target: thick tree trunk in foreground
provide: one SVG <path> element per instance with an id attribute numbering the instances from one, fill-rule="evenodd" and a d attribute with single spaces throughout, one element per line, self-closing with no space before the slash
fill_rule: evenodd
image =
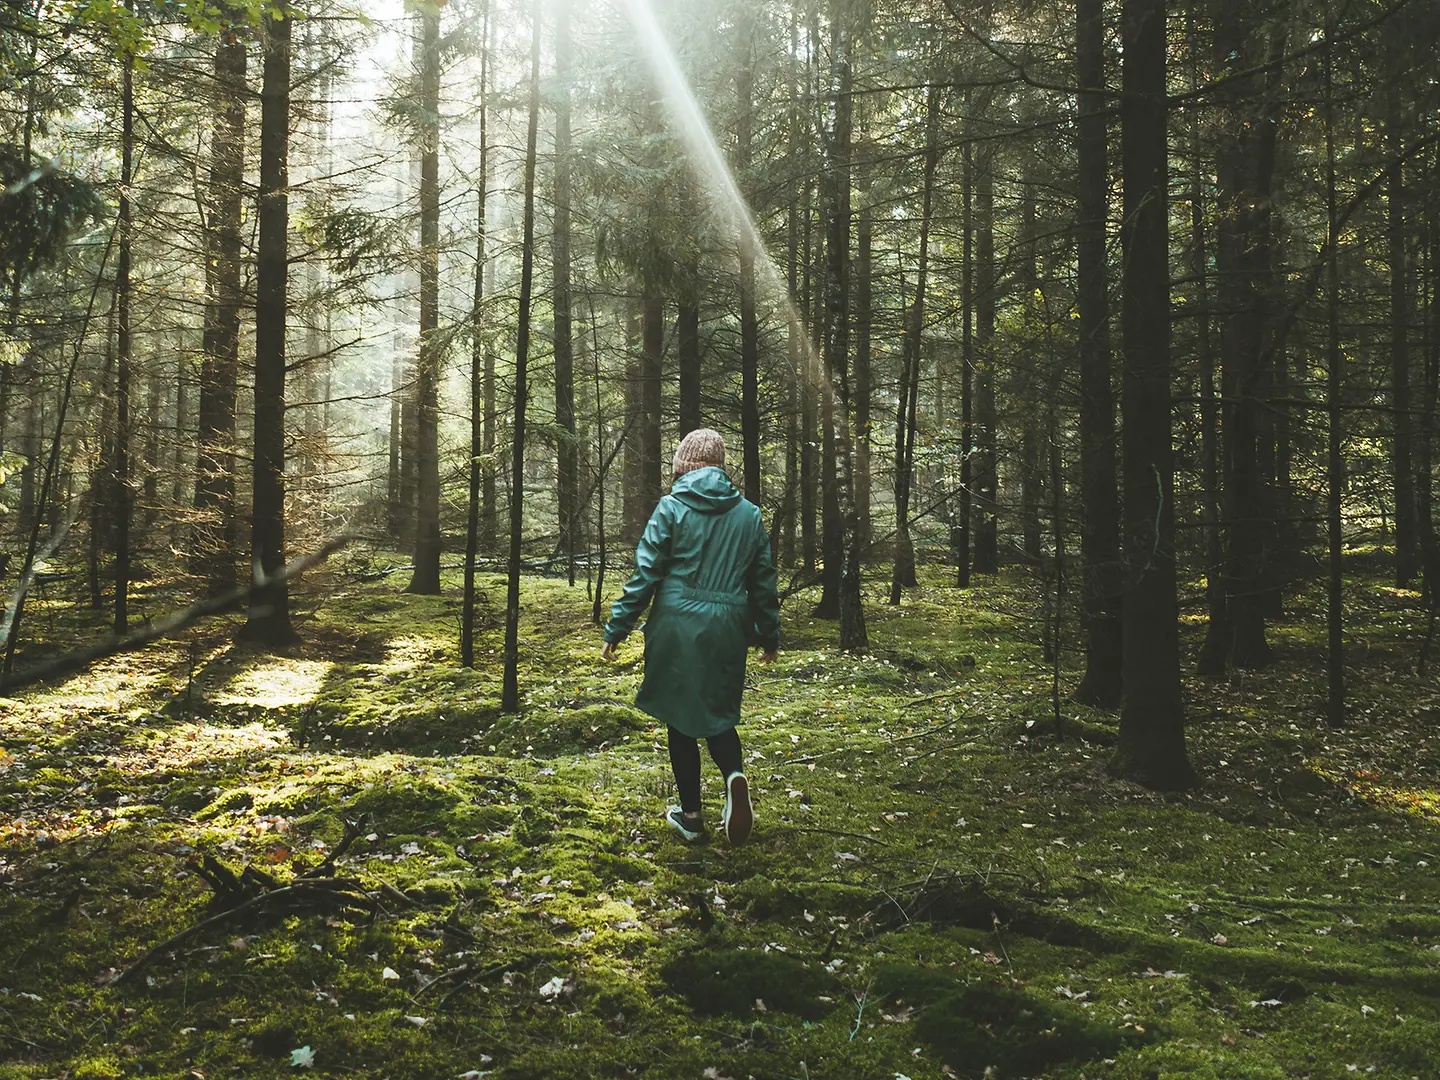
<path id="1" fill-rule="evenodd" d="M 956 562 L 956 583 L 958 588 L 969 588 L 971 575 L 972 484 L 974 334 L 973 211 L 973 181 L 974 177 L 973 146 L 967 141 L 963 149 L 962 183 L 962 329 L 961 444 L 959 506 L 952 538 L 953 556 Z"/>
<path id="2" fill-rule="evenodd" d="M 541 34 L 541 14 L 536 10 L 533 14 L 530 73 L 530 89 L 524 183 L 523 233 L 515 358 L 515 391 L 513 416 L 512 469 L 507 599 L 502 684 L 502 709 L 510 714 L 519 711 L 518 680 L 518 635 L 523 522 L 524 466 L 528 363 L 534 254 L 534 206 L 537 132 L 540 106 L 539 78 Z"/>
<path id="3" fill-rule="evenodd" d="M 757 253 L 748 230 L 742 228 L 739 243 L 739 293 L 741 348 L 741 417 L 744 496 L 752 503 L 760 506 L 762 495 L 759 395 L 759 343 L 755 275 Z M 740 54 L 736 79 L 737 108 L 738 112 L 736 156 L 737 171 L 743 176 L 751 163 L 754 104 L 755 49 L 753 20 L 747 16 L 740 21 Z"/>
<path id="4" fill-rule="evenodd" d="M 1122 174 L 1124 190 L 1123 233 L 1123 459 L 1127 589 L 1122 604 L 1124 697 L 1114 770 L 1156 788 L 1188 787 L 1197 780 L 1186 753 L 1179 661 L 1178 611 L 1175 572 L 1171 412 L 1167 194 L 1166 51 L 1164 0 L 1126 0 L 1123 10 Z"/>
<path id="5" fill-rule="evenodd" d="M 1326 254 L 1327 366 L 1326 393 L 1327 429 L 1326 507 L 1328 554 L 1327 608 L 1327 687 L 1326 720 L 1337 728 L 1345 723 L 1344 615 L 1343 610 L 1343 537 L 1342 504 L 1346 475 L 1343 452 L 1342 399 L 1344 379 L 1340 332 L 1340 284 L 1338 254 L 1339 231 L 1336 201 L 1336 155 L 1334 129 L 1333 64 L 1334 23 L 1327 20 L 1324 58 L 1327 238 Z"/>
<path id="6" fill-rule="evenodd" d="M 440 9 L 426 2 L 420 8 L 422 31 L 420 159 L 420 273 L 418 356 L 415 398 L 416 402 L 417 495 L 413 574 L 407 592 L 432 595 L 440 593 L 440 552 L 438 431 L 441 342 L 439 336 L 439 139 L 438 120 L 440 72 Z"/>
<path id="7" fill-rule="evenodd" d="M 1102 708 L 1117 708 L 1121 701 L 1122 636 L 1119 508 L 1116 476 L 1114 407 L 1108 322 L 1106 227 L 1108 192 L 1103 0 L 1076 0 L 1078 84 L 1087 91 L 1078 95 L 1077 146 L 1078 150 L 1077 303 L 1080 393 L 1079 414 L 1082 525 L 1081 546 L 1084 577 L 1083 598 L 1086 635 L 1086 671 L 1074 695 L 1080 703 Z"/>
<path id="8" fill-rule="evenodd" d="M 261 98 L 260 177 L 257 244 L 252 538 L 251 543 L 252 582 L 247 623 L 241 632 L 247 639 L 271 646 L 285 645 L 298 639 L 290 621 L 288 579 L 277 577 L 284 565 L 284 500 L 286 333 L 287 315 L 288 149 L 292 19 L 266 18 Z"/>

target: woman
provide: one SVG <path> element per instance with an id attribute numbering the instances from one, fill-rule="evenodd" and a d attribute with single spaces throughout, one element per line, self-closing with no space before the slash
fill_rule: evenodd
<path id="1" fill-rule="evenodd" d="M 635 704 L 668 727 L 669 752 L 681 803 L 667 809 L 666 820 L 688 842 L 704 835 L 698 739 L 704 737 L 727 786 L 721 826 L 731 844 L 743 843 L 751 832 L 754 816 L 737 731 L 749 644 L 758 645 L 767 664 L 777 657 L 779 641 L 779 605 L 769 540 L 758 507 L 742 498 L 724 471 L 725 448 L 722 436 L 709 428 L 687 433 L 674 452 L 672 491 L 660 500 L 636 549 L 636 570 L 612 609 L 601 657 L 614 661 L 618 644 L 634 629 L 637 619 L 654 598 L 645 633 L 645 674 Z"/>

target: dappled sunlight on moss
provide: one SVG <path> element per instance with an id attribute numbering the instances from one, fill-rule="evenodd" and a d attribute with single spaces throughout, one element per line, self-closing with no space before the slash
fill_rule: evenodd
<path id="1" fill-rule="evenodd" d="M 262 662 L 251 663 L 226 682 L 223 687 L 208 694 L 209 702 L 218 705 L 251 704 L 265 710 L 308 704 L 315 699 L 335 665 L 333 661 L 283 658 L 269 658 Z"/>

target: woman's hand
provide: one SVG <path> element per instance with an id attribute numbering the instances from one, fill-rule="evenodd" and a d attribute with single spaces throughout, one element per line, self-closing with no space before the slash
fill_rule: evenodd
<path id="1" fill-rule="evenodd" d="M 602 645 L 601 656 L 602 660 L 609 662 L 614 662 L 617 658 L 617 643 L 607 641 Z"/>
<path id="2" fill-rule="evenodd" d="M 768 650 L 763 650 L 759 662 L 763 665 L 768 665 L 774 662 L 778 658 L 779 648 Z"/>

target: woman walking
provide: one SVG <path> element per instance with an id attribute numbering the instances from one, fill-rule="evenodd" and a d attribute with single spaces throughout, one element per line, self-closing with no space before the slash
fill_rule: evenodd
<path id="1" fill-rule="evenodd" d="M 698 738 L 704 738 L 727 786 L 721 826 L 731 844 L 744 843 L 755 820 L 737 731 L 749 646 L 760 647 L 762 664 L 775 660 L 779 644 L 779 605 L 770 543 L 758 508 L 740 495 L 724 471 L 725 447 L 721 434 L 708 428 L 687 433 L 675 451 L 673 490 L 660 500 L 636 549 L 636 570 L 612 609 L 601 657 L 610 661 L 647 606 L 644 678 L 635 703 L 641 710 L 667 725 L 670 756 L 681 804 L 667 809 L 666 820 L 688 842 L 704 835 Z"/>

